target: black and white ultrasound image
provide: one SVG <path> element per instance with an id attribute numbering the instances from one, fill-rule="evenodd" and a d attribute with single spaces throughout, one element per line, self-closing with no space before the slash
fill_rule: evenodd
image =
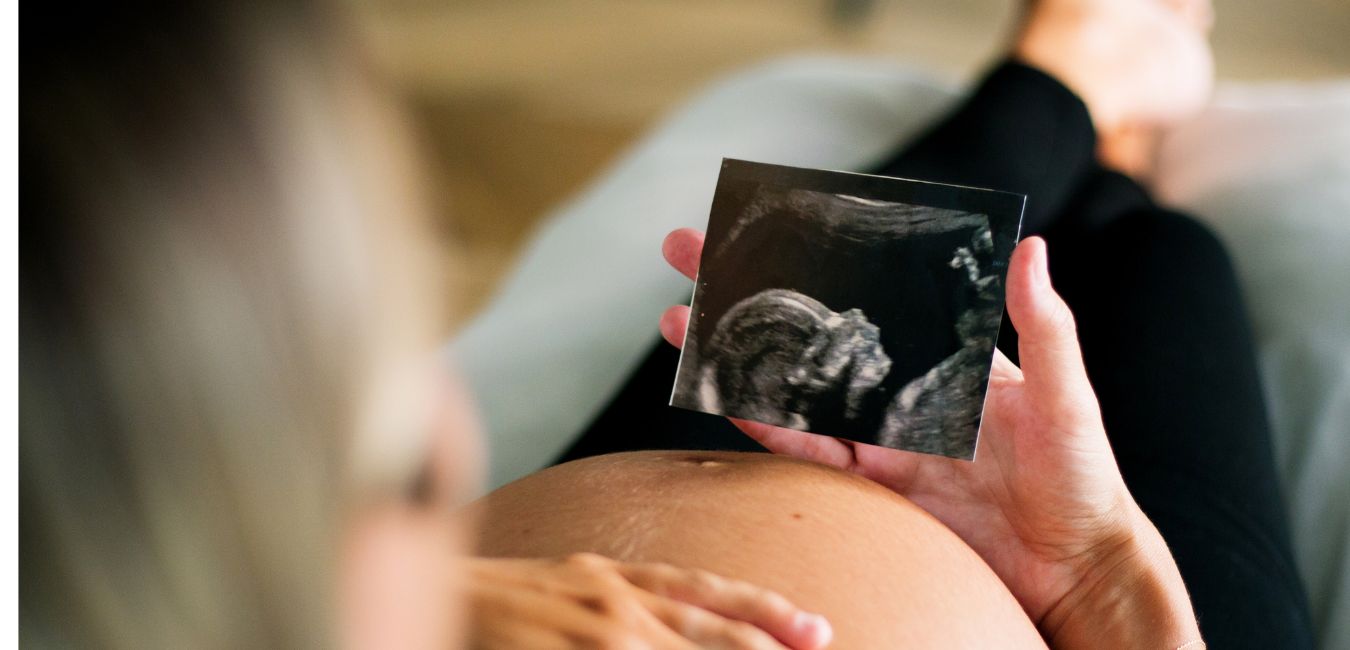
<path id="1" fill-rule="evenodd" d="M 898 179 L 725 160 L 717 188 L 671 405 L 890 447 L 973 460 L 996 338 L 1002 317 L 1007 264 L 1018 237 L 1024 197 L 1008 193 Z"/>

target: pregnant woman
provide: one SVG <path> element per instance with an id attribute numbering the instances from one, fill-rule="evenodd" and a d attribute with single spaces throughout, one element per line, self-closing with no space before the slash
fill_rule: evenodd
<path id="1" fill-rule="evenodd" d="M 673 349 L 655 351 L 559 466 L 508 486 L 484 500 L 484 553 L 512 556 L 551 555 L 583 550 L 708 568 L 778 590 L 833 622 L 839 647 L 1012 647 L 1047 642 L 1053 647 L 1195 648 L 1207 641 L 1217 648 L 1311 647 L 1307 606 L 1293 562 L 1249 331 L 1233 270 L 1220 243 L 1194 220 L 1156 205 L 1135 179 L 1148 175 L 1155 130 L 1195 112 L 1210 90 L 1209 5 L 1203 1 L 1049 0 L 1031 3 L 1009 60 L 990 73 L 963 105 L 872 172 L 1028 194 L 1024 233 L 1036 234 L 1017 248 L 1008 276 L 1007 316 L 996 357 L 978 459 L 972 463 L 916 455 L 742 421 L 735 424 L 756 446 L 729 424 L 664 407 L 676 364 Z M 670 234 L 663 249 L 672 266 L 693 279 L 702 246 L 702 233 L 686 229 Z M 672 307 L 661 319 L 661 333 L 675 347 L 683 343 L 688 308 Z M 643 449 L 757 449 L 780 455 L 639 451 Z"/>
<path id="2" fill-rule="evenodd" d="M 548 557 L 588 551 L 627 560 L 700 567 L 771 588 L 832 622 L 838 648 L 929 647 L 1181 647 L 1201 639 L 1184 585 L 1162 537 L 1135 503 L 1117 469 L 1082 362 L 1068 310 L 1049 285 L 1044 244 L 1035 238 L 1018 246 L 1009 271 L 1008 310 L 1021 336 L 1022 368 L 999 356 L 994 369 L 980 455 L 975 463 L 901 452 L 742 421 L 745 431 L 782 455 L 724 452 L 635 452 L 602 456 L 555 467 L 502 488 L 483 501 L 483 550 L 491 555 Z M 692 276 L 700 239 L 695 232 L 679 231 L 666 245 L 676 266 Z M 683 329 L 668 327 L 676 344 Z M 676 310 L 666 320 L 680 321 L 685 315 Z"/>
<path id="3" fill-rule="evenodd" d="M 884 648 L 911 647 L 1202 648 L 1202 635 L 1217 647 L 1307 647 L 1307 615 L 1289 551 L 1250 344 L 1234 279 L 1220 245 L 1192 220 L 1157 207 L 1132 180 L 1097 164 L 1094 146 L 1112 167 L 1144 174 L 1140 126 L 1164 124 L 1193 112 L 1208 88 L 1207 5 L 1183 0 L 1048 0 L 1032 3 L 1010 60 L 988 76 L 964 105 L 877 171 L 1028 193 L 1027 239 L 1008 269 L 1006 356 L 996 355 L 978 461 L 971 463 L 871 447 L 785 429 L 693 417 L 664 407 L 675 364 L 659 349 L 571 454 L 580 459 L 514 482 L 460 513 L 450 505 L 473 487 L 478 439 L 469 408 L 453 382 L 429 382 L 420 363 L 434 345 L 437 297 L 415 178 L 392 110 L 324 25 L 332 16 L 304 2 L 90 4 L 54 17 L 26 13 L 22 115 L 20 636 L 24 646 L 122 648 L 275 647 L 474 648 Z M 666 240 L 666 257 L 686 275 L 697 267 L 702 236 L 684 229 Z M 666 339 L 678 346 L 687 314 L 675 308 L 661 320 Z M 777 454 L 698 450 L 748 448 L 751 438 Z"/>

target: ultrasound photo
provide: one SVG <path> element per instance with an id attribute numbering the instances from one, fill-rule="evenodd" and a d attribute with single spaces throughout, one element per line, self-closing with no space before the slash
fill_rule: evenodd
<path id="1" fill-rule="evenodd" d="M 687 332 L 671 400 L 674 406 L 895 448 L 973 460 L 995 343 L 1003 314 L 1005 274 L 1019 234 L 1025 196 L 1010 193 L 902 179 L 724 160 L 714 198 Z"/>

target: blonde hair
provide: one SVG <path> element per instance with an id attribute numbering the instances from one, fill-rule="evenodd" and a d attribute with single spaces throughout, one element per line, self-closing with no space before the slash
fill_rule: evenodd
<path id="1" fill-rule="evenodd" d="M 411 479 L 425 444 L 400 404 L 375 404 L 376 382 L 395 375 L 430 347 L 440 312 L 428 279 L 434 259 L 423 225 L 408 151 L 394 112 L 350 55 L 323 9 L 288 3 L 181 3 L 157 7 L 113 6 L 30 30 L 26 22 L 21 127 L 21 639 L 23 644 L 120 648 L 314 647 L 333 643 L 333 574 L 340 531 L 354 503 L 389 496 Z"/>

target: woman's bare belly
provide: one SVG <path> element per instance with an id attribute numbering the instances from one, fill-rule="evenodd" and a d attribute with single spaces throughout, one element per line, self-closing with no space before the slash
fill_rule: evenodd
<path id="1" fill-rule="evenodd" d="M 628 561 L 649 561 L 701 568 L 780 591 L 804 608 L 825 614 L 837 630 L 834 648 L 998 648 L 1045 647 L 1036 630 L 1001 581 L 975 553 L 943 525 L 904 498 L 870 481 L 831 468 L 779 456 L 715 452 L 638 452 L 595 457 L 551 468 L 499 489 L 481 500 L 481 554 L 499 557 L 555 557 L 585 550 Z"/>

